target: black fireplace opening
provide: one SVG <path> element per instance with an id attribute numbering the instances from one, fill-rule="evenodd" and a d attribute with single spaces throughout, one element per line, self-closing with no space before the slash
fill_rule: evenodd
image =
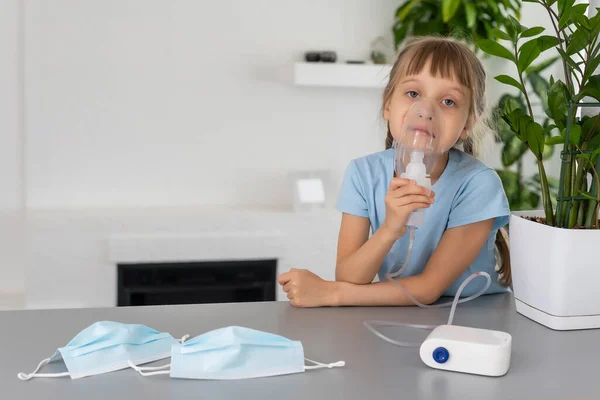
<path id="1" fill-rule="evenodd" d="M 118 293 L 117 306 L 125 306 L 220 303 L 275 301 L 277 259 L 266 259 L 264 260 L 184 262 L 118 264 Z"/>

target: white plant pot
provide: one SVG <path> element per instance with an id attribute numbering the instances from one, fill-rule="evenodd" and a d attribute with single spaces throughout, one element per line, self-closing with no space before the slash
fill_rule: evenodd
<path id="1" fill-rule="evenodd" d="M 600 230 L 573 230 L 557 228 L 541 224 L 521 218 L 521 216 L 543 216 L 543 212 L 532 211 L 530 212 L 515 212 L 510 218 L 510 251 L 513 286 L 517 312 L 543 325 L 556 330 L 566 330 L 600 328 L 600 260 L 598 256 L 600 248 Z"/>

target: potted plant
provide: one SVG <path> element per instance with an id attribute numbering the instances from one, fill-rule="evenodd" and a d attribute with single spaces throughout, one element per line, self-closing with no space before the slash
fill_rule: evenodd
<path id="1" fill-rule="evenodd" d="M 395 44 L 397 48 L 407 36 L 416 36 L 436 34 L 455 36 L 461 39 L 469 39 L 476 43 L 480 38 L 491 39 L 496 38 L 495 30 L 505 27 L 510 22 L 509 17 L 520 19 L 521 2 L 517 0 L 502 0 L 498 1 L 482 0 L 472 0 L 468 1 L 456 0 L 407 0 L 396 10 L 396 21 L 393 29 Z"/>
<path id="2" fill-rule="evenodd" d="M 558 330 L 600 328 L 600 304 L 597 282 L 600 278 L 600 259 L 597 255 L 597 247 L 600 243 L 600 228 L 598 218 L 600 199 L 600 114 L 580 116 L 579 108 L 600 105 L 600 75 L 595 74 L 600 64 L 600 14 L 597 9 L 594 17 L 586 16 L 587 4 L 574 4 L 576 0 L 524 0 L 540 4 L 540 14 L 548 15 L 553 27 L 553 33 L 545 36 L 543 27 L 527 28 L 515 20 L 497 33 L 500 39 L 511 43 L 507 47 L 495 41 L 484 39 L 478 41 L 479 48 L 486 53 L 510 60 L 516 66 L 516 75 L 497 75 L 497 81 L 518 88 L 525 100 L 525 107 L 512 99 L 507 99 L 502 112 L 502 118 L 522 144 L 535 156 L 539 172 L 543 211 L 512 213 L 510 221 L 510 235 L 513 288 L 518 312 L 548 327 Z M 534 113 L 531 101 L 531 88 L 525 79 L 526 71 L 542 53 L 552 49 L 558 53 L 564 75 L 561 80 L 550 77 L 548 88 L 541 92 L 542 108 L 551 121 L 545 126 Z M 556 204 L 552 202 L 543 153 L 546 145 L 561 146 L 561 168 Z"/>
<path id="3" fill-rule="evenodd" d="M 502 144 L 501 159 L 502 167 L 496 170 L 502 182 L 509 204 L 512 211 L 536 209 L 539 205 L 541 189 L 539 173 L 532 176 L 525 176 L 524 169 L 524 156 L 528 151 L 527 145 L 521 141 L 506 122 L 498 118 L 497 125 L 497 142 Z M 553 58 L 534 66 L 530 66 L 526 72 L 526 81 L 531 87 L 537 98 L 539 105 L 550 84 L 539 73 L 554 63 L 557 58 Z M 493 108 L 493 115 L 501 115 L 508 101 L 511 100 L 525 110 L 526 105 L 523 95 L 504 94 Z M 548 182 L 551 194 L 556 197 L 558 181 L 548 176 Z M 554 146 L 546 144 L 543 153 L 543 159 L 546 160 L 553 156 Z M 540 115 L 540 112 L 532 101 L 536 115 L 543 120 L 542 126 L 547 127 L 550 123 L 549 117 Z"/>

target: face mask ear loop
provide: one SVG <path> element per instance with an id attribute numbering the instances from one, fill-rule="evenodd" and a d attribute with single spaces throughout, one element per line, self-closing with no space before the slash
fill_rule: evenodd
<path id="1" fill-rule="evenodd" d="M 42 377 L 50 378 L 55 377 L 59 377 L 70 376 L 69 372 L 49 374 L 40 374 L 36 373 L 40 370 L 40 368 L 48 364 L 51 360 L 54 355 L 53 356 L 43 360 L 39 363 L 37 367 L 32 373 L 28 374 L 21 372 L 17 374 L 18 379 L 25 381 L 29 380 L 33 378 Z"/>
<path id="2" fill-rule="evenodd" d="M 311 366 L 305 366 L 305 370 L 309 370 L 320 369 L 329 368 L 344 367 L 345 365 L 345 361 L 339 361 L 334 363 L 326 364 L 322 363 L 306 358 L 305 359 L 305 360 L 314 364 L 316 365 Z"/>
<path id="3" fill-rule="evenodd" d="M 169 368 L 171 364 L 170 363 L 163 366 L 155 367 L 139 367 L 132 362 L 133 361 L 128 361 L 129 366 L 143 376 L 166 375 L 170 374 L 170 371 L 159 371 L 166 368 Z M 146 371 L 156 371 L 154 372 L 144 372 Z"/>
<path id="4" fill-rule="evenodd" d="M 190 336 L 191 335 L 187 334 L 185 335 L 180 339 L 177 340 L 182 344 L 186 341 L 184 340 L 187 340 Z"/>

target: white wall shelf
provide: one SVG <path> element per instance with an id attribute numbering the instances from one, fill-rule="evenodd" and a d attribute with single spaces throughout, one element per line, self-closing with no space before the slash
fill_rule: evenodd
<path id="1" fill-rule="evenodd" d="M 373 88 L 384 88 L 387 83 L 388 77 L 391 70 L 391 65 L 365 64 L 329 63 L 319 62 L 298 62 L 294 64 L 294 84 L 301 86 L 336 87 Z"/>

